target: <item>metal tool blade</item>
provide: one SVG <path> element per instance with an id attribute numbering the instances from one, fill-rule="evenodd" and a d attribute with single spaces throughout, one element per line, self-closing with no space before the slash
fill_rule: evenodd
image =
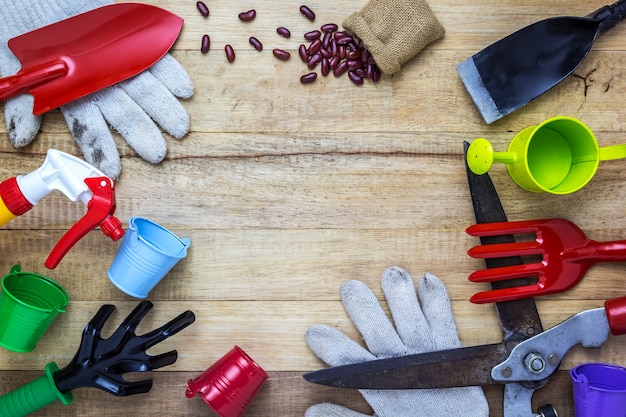
<path id="1" fill-rule="evenodd" d="M 492 367 L 509 357 L 509 352 L 502 343 L 485 345 L 410 355 L 333 367 L 302 375 L 307 381 L 318 384 L 342 388 L 363 389 L 410 389 L 441 388 L 486 385 L 499 383 L 491 377 Z"/>
<path id="2" fill-rule="evenodd" d="M 505 343 L 522 341 L 542 332 L 544 330 L 533 298 L 495 303 Z M 508 221 L 496 190 L 488 174 L 478 175 L 472 172 L 466 164 L 466 169 L 470 193 L 477 223 L 501 222 Z M 487 268 L 492 268 L 522 264 L 522 259 L 517 256 L 513 257 L 494 258 L 485 260 Z M 530 281 L 527 277 L 513 280 L 500 281 L 491 283 L 493 289 L 507 288 L 518 286 L 529 285 Z M 501 235 L 490 237 L 481 237 L 481 244 L 485 245 L 497 243 L 511 243 L 515 241 L 513 235 Z M 465 157 L 470 143 L 464 141 Z"/>

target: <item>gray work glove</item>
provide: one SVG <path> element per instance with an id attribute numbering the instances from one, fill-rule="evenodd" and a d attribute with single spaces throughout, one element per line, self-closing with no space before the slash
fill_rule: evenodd
<path id="1" fill-rule="evenodd" d="M 461 347 L 447 292 L 442 282 L 433 274 L 425 274 L 419 283 L 417 296 L 411 276 L 399 267 L 390 267 L 382 274 L 382 288 L 395 325 L 390 321 L 373 293 L 364 283 L 354 280 L 345 283 L 341 289 L 341 297 L 346 311 L 361 334 L 368 350 L 334 328 L 326 325 L 317 325 L 307 329 L 306 340 L 313 352 L 330 366 L 337 366 L 411 354 Z M 467 388 L 386 390 L 359 390 L 377 417 L 402 417 L 425 416 L 458 417 L 488 417 L 489 413 L 487 402 L 480 387 Z M 367 417 L 362 414 L 335 404 L 324 403 L 311 406 L 305 413 L 305 417 Z"/>
<path id="2" fill-rule="evenodd" d="M 189 116 L 177 98 L 190 98 L 193 94 L 193 85 L 186 71 L 169 53 L 150 68 L 132 78 L 62 106 L 61 111 L 75 140 L 89 163 L 97 167 L 111 178 L 118 179 L 121 169 L 120 156 L 108 125 L 113 127 L 142 158 L 153 163 L 159 163 L 165 156 L 167 148 L 165 140 L 157 124 L 173 137 L 182 138 L 189 131 Z M 7 46 L 8 40 L 16 36 L 69 17 L 114 2 L 109 0 L 0 0 L 0 74 L 4 77 L 15 74 L 22 66 Z M 40 129 L 41 116 L 33 116 L 33 96 L 26 94 L 7 100 L 4 104 L 6 124 L 11 143 L 17 148 L 30 144 Z"/>

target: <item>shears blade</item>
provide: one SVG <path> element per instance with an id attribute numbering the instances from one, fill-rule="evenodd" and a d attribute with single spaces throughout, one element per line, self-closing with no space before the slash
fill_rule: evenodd
<path id="1" fill-rule="evenodd" d="M 328 368 L 304 374 L 304 379 L 313 383 L 340 388 L 359 389 L 410 389 L 443 388 L 499 384 L 491 376 L 492 368 L 509 357 L 510 352 L 503 343 L 494 344 L 452 349 L 376 360 Z"/>

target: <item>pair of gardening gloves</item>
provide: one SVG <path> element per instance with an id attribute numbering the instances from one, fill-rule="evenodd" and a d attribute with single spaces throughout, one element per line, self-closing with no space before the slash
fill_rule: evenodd
<path id="1" fill-rule="evenodd" d="M 399 267 L 390 267 L 382 274 L 382 289 L 393 320 L 390 320 L 375 296 L 365 284 L 356 280 L 349 281 L 341 287 L 341 299 L 348 315 L 359 331 L 367 348 L 349 338 L 334 327 L 323 325 L 316 325 L 308 329 L 305 336 L 310 349 L 329 366 L 337 366 L 386 358 L 461 347 L 448 295 L 443 284 L 436 276 L 427 273 L 419 280 L 417 293 L 411 276 Z M 489 417 L 488 405 L 480 386 L 442 389 L 370 390 L 359 390 L 374 412 L 374 417 L 402 417 L 425 416 L 458 417 Z M 335 404 L 324 403 L 311 406 L 305 413 L 305 417 L 367 417 L 366 415 Z"/>
<path id="2" fill-rule="evenodd" d="M 73 101 L 60 108 L 72 135 L 89 163 L 98 168 L 111 179 L 118 179 L 121 171 L 120 156 L 109 126 L 113 127 L 125 140 L 131 148 L 145 160 L 154 163 L 160 162 L 166 155 L 167 145 L 160 128 L 175 138 L 182 138 L 189 130 L 189 115 L 178 99 L 192 97 L 194 89 L 191 79 L 178 61 L 168 54 L 147 70 L 125 81 Z M 90 10 L 114 3 L 110 0 L 43 0 L 39 1 L 21 0 L 0 0 L 0 74 L 4 77 L 12 75 L 19 71 L 21 64 L 7 46 L 8 40 L 22 34 Z M 24 147 L 31 143 L 39 131 L 42 117 L 33 115 L 33 96 L 25 94 L 8 100 L 4 104 L 5 120 L 10 141 L 16 147 Z"/>

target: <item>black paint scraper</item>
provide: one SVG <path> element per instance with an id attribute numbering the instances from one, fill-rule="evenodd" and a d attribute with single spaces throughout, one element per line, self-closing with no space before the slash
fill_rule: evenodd
<path id="1" fill-rule="evenodd" d="M 457 70 L 465 86 L 485 121 L 489 124 L 525 105 L 559 83 L 573 72 L 585 58 L 597 38 L 620 22 L 626 15 L 626 0 L 620 0 L 612 5 L 603 7 L 585 17 L 558 17 L 542 20 L 526 27 L 496 42 L 456 66 Z"/>

